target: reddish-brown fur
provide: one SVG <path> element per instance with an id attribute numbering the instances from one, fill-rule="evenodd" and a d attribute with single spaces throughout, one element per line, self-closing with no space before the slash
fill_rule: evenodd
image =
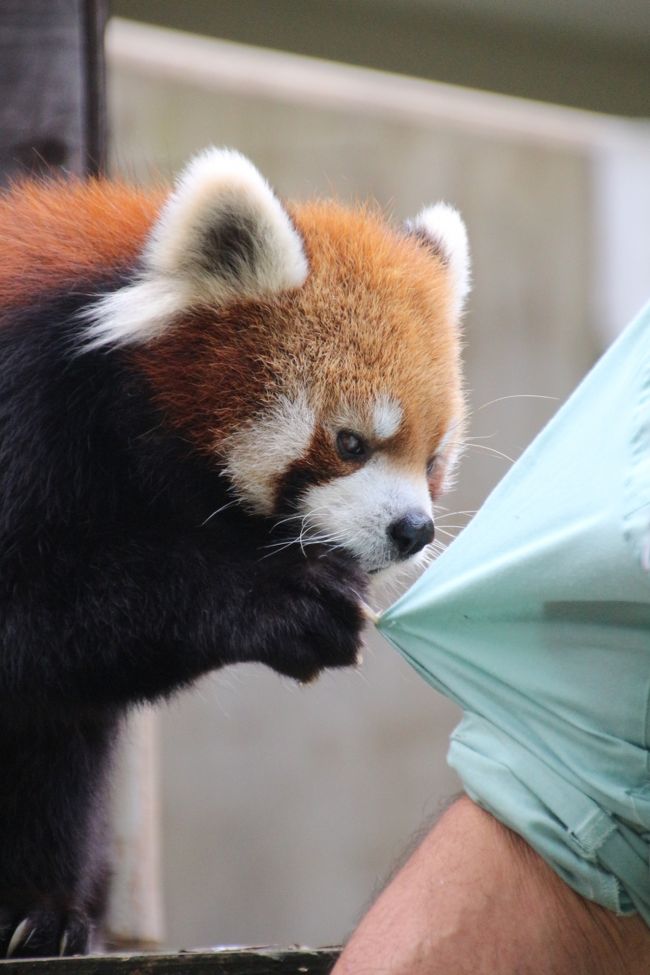
<path id="1" fill-rule="evenodd" d="M 363 414 L 379 391 L 395 397 L 405 408 L 405 423 L 386 448 L 400 466 L 421 470 L 450 423 L 461 422 L 462 404 L 457 327 L 449 319 L 449 279 L 444 265 L 417 239 L 393 230 L 372 207 L 349 209 L 331 201 L 291 205 L 291 215 L 303 238 L 311 266 L 303 288 L 263 301 L 249 301 L 222 309 L 194 308 L 162 338 L 133 350 L 131 356 L 152 384 L 156 398 L 172 422 L 184 430 L 202 451 L 219 453 L 227 434 L 271 402 L 280 389 L 290 394 L 306 387 L 322 418 L 332 415 L 343 400 Z M 0 302 L 7 307 L 54 288 L 89 284 L 114 270 L 135 265 L 168 189 L 143 190 L 101 180 L 87 182 L 23 183 L 0 197 L 0 238 L 6 242 L 0 269 Z M 344 471 L 329 438 L 317 431 L 306 463 L 334 474 Z"/>
<path id="2" fill-rule="evenodd" d="M 304 288 L 263 302 L 245 302 L 222 310 L 198 309 L 156 343 L 134 352 L 139 364 L 150 379 L 165 410 L 205 449 L 218 452 L 227 433 L 270 403 L 280 390 L 292 394 L 305 387 L 323 419 L 334 416 L 342 400 L 362 413 L 370 408 L 378 392 L 394 396 L 405 408 L 406 421 L 387 449 L 402 466 L 422 470 L 452 418 L 461 420 L 459 338 L 456 324 L 449 321 L 449 282 L 445 267 L 417 240 L 394 230 L 371 208 L 349 209 L 328 201 L 291 206 L 291 214 L 305 242 L 311 270 Z M 349 472 L 336 455 L 332 442 L 317 431 L 307 461 L 332 475 Z"/>
<path id="3" fill-rule="evenodd" d="M 0 267 L 0 307 L 19 304 L 41 293 L 108 275 L 113 269 L 134 263 L 168 190 L 143 191 L 123 184 L 99 180 L 85 182 L 56 180 L 52 181 L 18 183 L 0 196 L 0 237 L 2 252 Z"/>

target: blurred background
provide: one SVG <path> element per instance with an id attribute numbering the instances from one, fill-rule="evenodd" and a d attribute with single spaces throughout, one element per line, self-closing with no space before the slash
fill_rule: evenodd
<path id="1" fill-rule="evenodd" d="M 234 146 L 251 157 L 281 194 L 291 197 L 332 194 L 346 201 L 375 198 L 398 222 L 440 198 L 457 205 L 467 221 L 473 257 L 474 285 L 465 320 L 467 383 L 473 440 L 438 525 L 438 538 L 450 541 L 615 334 L 650 295 L 650 3 L 640 0 L 300 0 L 113 0 L 106 38 L 110 172 L 138 181 L 172 175 L 193 152 L 209 144 Z M 119 791 L 129 825 L 130 783 L 147 780 L 158 756 L 161 870 L 165 923 L 154 908 L 150 930 L 170 947 L 241 943 L 332 944 L 345 938 L 405 848 L 459 787 L 445 764 L 448 734 L 459 717 L 454 708 L 420 680 L 389 646 L 369 632 L 364 665 L 358 672 L 326 674 L 315 686 L 301 689 L 256 666 L 223 671 L 159 710 L 157 718 L 141 717 L 130 734 L 146 744 L 128 753 L 131 766 Z M 155 809 L 137 852 L 156 873 Z M 44 14 L 67 0 L 28 0 Z M 38 151 L 51 157 L 59 144 L 48 139 Z M 376 606 L 392 601 L 394 591 L 374 594 Z"/>
<path id="2" fill-rule="evenodd" d="M 183 0 L 114 0 L 107 38 L 111 171 L 139 180 L 176 171 L 192 152 L 210 143 L 234 146 L 249 155 L 281 193 L 294 198 L 329 193 L 350 201 L 372 196 L 399 221 L 440 197 L 457 205 L 467 221 L 473 256 L 474 286 L 465 322 L 467 379 L 476 447 L 468 449 L 438 537 L 448 542 L 614 335 L 650 293 L 650 6 L 643 0 L 613 4 L 598 0 L 329 0 Z M 162 809 L 162 869 L 167 943 L 174 946 L 222 943 L 336 943 L 345 937 L 412 837 L 458 788 L 445 762 L 448 735 L 458 717 L 453 707 L 424 684 L 389 646 L 371 634 L 361 671 L 324 675 L 317 685 L 302 690 L 257 667 L 233 669 L 209 679 L 164 708 L 159 718 Z M 395 594 L 377 594 L 377 605 Z"/>

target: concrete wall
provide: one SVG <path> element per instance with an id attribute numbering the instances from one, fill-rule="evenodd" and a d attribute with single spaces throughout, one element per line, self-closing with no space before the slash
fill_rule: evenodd
<path id="1" fill-rule="evenodd" d="M 204 40 L 181 38 L 116 22 L 109 37 L 110 95 L 114 169 L 139 179 L 178 168 L 191 152 L 210 143 L 233 145 L 250 155 L 283 195 L 335 194 L 348 201 L 373 196 L 400 220 L 440 197 L 457 203 L 467 219 L 474 258 L 474 290 L 466 321 L 467 384 L 474 413 L 470 429 L 477 446 L 469 449 L 442 528 L 465 524 L 467 511 L 475 510 L 509 464 L 493 450 L 515 457 L 594 360 L 605 313 L 593 286 L 603 273 L 602 252 L 594 247 L 595 163 L 612 151 L 625 155 L 628 131 L 616 123 L 559 110 Z M 387 645 L 371 635 L 362 671 L 326 675 L 314 688 L 300 689 L 255 666 L 233 669 L 208 679 L 161 711 L 164 892 L 170 945 L 273 942 L 332 943 L 344 937 L 412 834 L 458 788 L 444 761 L 447 737 L 457 717 L 454 708 L 421 682 Z M 647 142 L 639 136 L 639 157 L 650 160 Z"/>
<path id="2" fill-rule="evenodd" d="M 112 0 L 111 9 L 119 16 L 236 41 L 475 88 L 632 117 L 650 117 L 650 88 L 647 83 L 650 54 L 650 6 L 646 0 L 626 0 L 619 4 L 601 0 L 461 0 L 230 0 Z"/>

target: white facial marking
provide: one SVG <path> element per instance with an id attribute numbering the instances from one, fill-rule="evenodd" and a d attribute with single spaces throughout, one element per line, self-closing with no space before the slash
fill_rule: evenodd
<path id="1" fill-rule="evenodd" d="M 229 438 L 226 447 L 227 463 L 226 472 L 230 477 L 238 495 L 258 513 L 271 514 L 275 498 L 275 483 L 277 476 L 287 469 L 292 463 L 307 453 L 315 427 L 315 415 L 308 403 L 306 395 L 302 392 L 294 400 L 282 395 L 274 407 L 254 418 Z"/>
<path id="2" fill-rule="evenodd" d="M 432 517 L 432 506 L 426 478 L 408 474 L 393 465 L 378 453 L 361 469 L 321 485 L 313 486 L 306 492 L 300 510 L 306 517 L 306 525 L 312 537 L 343 545 L 357 557 L 368 571 L 389 567 L 394 558 L 394 550 L 387 534 L 389 525 L 410 511 L 419 510 Z"/>
<path id="3" fill-rule="evenodd" d="M 454 435 L 454 431 L 458 429 L 459 422 L 450 425 L 440 442 L 437 452 L 441 462 L 444 466 L 444 476 L 440 488 L 441 493 L 445 493 L 454 486 L 456 478 L 457 467 L 464 448 L 464 445 L 459 434 L 457 439 Z"/>
<path id="4" fill-rule="evenodd" d="M 450 270 L 453 283 L 453 312 L 456 316 L 461 312 L 470 287 L 470 261 L 468 240 L 466 227 L 458 211 L 447 203 L 441 202 L 422 210 L 415 219 L 406 222 L 409 231 L 423 233 L 430 241 Z"/>
<path id="5" fill-rule="evenodd" d="M 116 292 L 101 298 L 83 314 L 88 324 L 85 349 L 147 341 L 162 334 L 176 316 L 194 305 L 210 303 L 218 308 L 236 299 L 262 297 L 303 285 L 309 271 L 302 241 L 284 207 L 252 163 L 236 151 L 211 148 L 196 156 L 181 174 L 173 192 L 162 209 L 142 255 L 143 266 L 137 280 Z"/>
<path id="6" fill-rule="evenodd" d="M 396 434 L 399 428 L 403 418 L 403 410 L 400 404 L 394 399 L 385 394 L 378 397 L 375 402 L 373 413 L 373 426 L 375 435 L 379 440 L 388 439 Z"/>

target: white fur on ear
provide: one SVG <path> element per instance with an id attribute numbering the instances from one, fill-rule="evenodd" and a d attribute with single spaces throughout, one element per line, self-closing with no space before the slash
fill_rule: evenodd
<path id="1" fill-rule="evenodd" d="M 234 150 L 210 148 L 196 156 L 178 177 L 175 189 L 163 207 L 144 250 L 141 273 L 132 284 L 99 300 L 88 313 L 89 326 L 86 347 L 143 342 L 162 334 L 172 319 L 191 306 L 208 303 L 219 307 L 241 298 L 260 298 L 303 285 L 309 270 L 301 239 L 289 216 L 265 179 L 249 160 Z"/>
<path id="2" fill-rule="evenodd" d="M 258 296 L 300 286 L 306 278 L 308 269 L 301 239 L 284 208 L 266 181 L 249 160 L 236 151 L 211 148 L 196 156 L 180 175 L 175 191 L 165 205 L 145 251 L 145 262 L 154 273 L 190 276 L 205 292 L 206 298 L 218 301 L 236 295 Z"/>
<path id="3" fill-rule="evenodd" d="M 440 202 L 422 210 L 415 219 L 407 221 L 407 231 L 421 237 L 448 268 L 452 276 L 454 288 L 454 313 L 459 314 L 462 310 L 465 300 L 470 289 L 470 261 L 468 239 L 465 224 L 457 210 L 446 203 Z"/>

